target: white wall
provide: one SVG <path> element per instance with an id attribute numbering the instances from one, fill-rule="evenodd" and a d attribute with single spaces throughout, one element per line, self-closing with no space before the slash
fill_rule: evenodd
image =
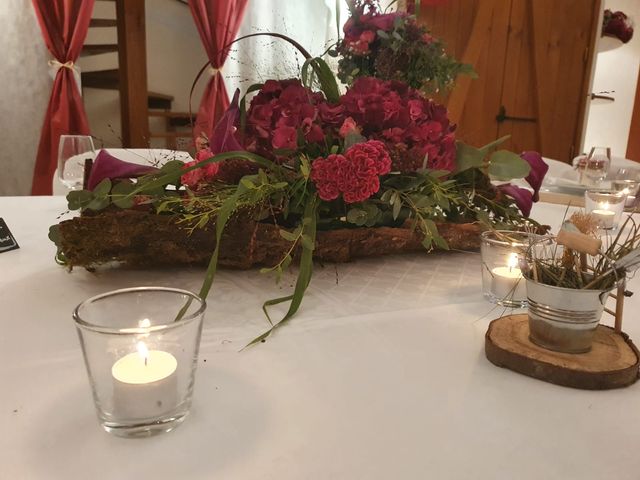
<path id="1" fill-rule="evenodd" d="M 613 156 L 625 157 L 634 103 L 640 58 L 640 0 L 605 0 L 605 7 L 615 11 L 620 9 L 636 21 L 636 30 L 631 41 L 615 49 L 598 53 L 592 92 L 614 91 L 611 96 L 615 97 L 615 102 L 592 101 L 589 112 L 585 137 L 584 149 L 588 150 L 593 146 L 611 146 Z"/>
<path id="2" fill-rule="evenodd" d="M 53 81 L 48 75 L 47 63 L 49 58 L 30 0 L 1 0 L 0 5 L 0 44 L 2 51 L 0 74 L 0 137 L 0 195 L 26 195 L 30 193 L 32 176 L 40 133 Z"/>

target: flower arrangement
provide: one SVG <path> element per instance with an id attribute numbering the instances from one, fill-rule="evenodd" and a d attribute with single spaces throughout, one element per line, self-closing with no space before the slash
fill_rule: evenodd
<path id="1" fill-rule="evenodd" d="M 367 227 L 405 228 L 415 233 L 426 250 L 450 248 L 437 225 L 482 225 L 510 229 L 539 226 L 527 216 L 548 167 L 535 151 L 519 155 L 498 148 L 504 137 L 479 149 L 459 142 L 445 107 L 424 96 L 425 83 L 388 74 L 374 58 L 369 76 L 357 75 L 342 96 L 332 72 L 321 58 L 307 57 L 299 79 L 271 80 L 247 89 L 255 95 L 250 100 L 236 91 L 230 106 L 217 125 L 210 139 L 199 138 L 195 160 L 189 164 L 173 161 L 154 171 L 135 172 L 128 169 L 127 179 L 108 174 L 123 163 L 107 156 L 97 157 L 88 182 L 96 188 L 69 193 L 69 208 L 92 212 L 92 219 L 115 214 L 119 210 L 136 209 L 156 218 L 169 218 L 176 229 L 186 229 L 195 235 L 212 227 L 215 243 L 200 295 L 205 298 L 211 287 L 221 253 L 222 237 L 228 225 L 250 222 L 273 225 L 286 246 L 276 259 L 263 260 L 263 273 L 274 273 L 278 279 L 294 260 L 299 264 L 298 277 L 292 295 L 266 302 L 264 307 L 283 302 L 291 302 L 286 315 L 255 341 L 262 340 L 297 312 L 312 275 L 314 253 L 318 245 L 318 232 L 339 231 Z M 353 16 L 347 23 L 344 45 L 352 41 L 355 29 L 365 24 L 380 26 L 374 33 L 379 37 L 368 42 L 370 52 L 385 47 L 379 31 L 408 32 L 417 27 L 415 20 L 401 13 L 379 13 L 373 1 L 355 2 L 352 7 Z M 59 244 L 62 260 L 73 266 L 72 245 L 62 237 L 74 222 L 53 226 L 50 237 Z M 505 181 L 525 177 L 533 191 L 508 184 L 495 187 L 491 180 Z M 442 62 L 440 51 L 434 54 Z"/>
<path id="2" fill-rule="evenodd" d="M 467 74 L 475 77 L 475 72 L 470 65 L 461 64 L 445 53 L 443 43 L 429 34 L 426 28 L 418 24 L 414 16 L 401 13 L 382 13 L 376 0 L 355 0 L 349 3 L 350 17 L 344 26 L 344 37 L 331 52 L 334 56 L 340 56 L 338 72 L 339 79 L 349 86 L 358 77 L 376 77 L 403 82 L 412 88 L 421 90 L 425 93 L 436 92 L 453 84 L 457 74 Z"/>
<path id="3" fill-rule="evenodd" d="M 624 12 L 620 11 L 612 12 L 609 8 L 604 11 L 602 31 L 602 35 L 616 37 L 624 43 L 628 43 L 632 39 L 634 31 L 633 24 L 631 20 Z"/>

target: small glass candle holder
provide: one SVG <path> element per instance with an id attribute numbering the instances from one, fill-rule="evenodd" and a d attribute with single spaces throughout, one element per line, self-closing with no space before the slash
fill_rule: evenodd
<path id="1" fill-rule="evenodd" d="M 195 294 L 181 289 L 157 287 L 140 287 L 113 291 L 90 298 L 76 307 L 73 314 L 80 340 L 99 422 L 106 431 L 123 437 L 140 437 L 170 431 L 182 422 L 189 411 L 193 390 L 202 325 L 206 303 Z"/>
<path id="2" fill-rule="evenodd" d="M 624 192 L 611 190 L 587 190 L 585 193 L 585 206 L 586 212 L 592 215 L 598 223 L 599 228 L 607 230 L 614 229 L 618 226 L 625 207 L 626 195 Z"/>
<path id="3" fill-rule="evenodd" d="M 625 204 L 625 208 L 632 208 L 635 206 L 640 186 L 640 181 L 629 179 L 621 179 L 612 181 L 612 190 L 619 192 L 623 192 L 626 196 Z"/>
<path id="4" fill-rule="evenodd" d="M 530 250 L 550 241 L 548 237 L 531 233 L 497 230 L 483 232 L 481 236 L 481 251 L 483 294 L 488 301 L 507 307 L 522 308 L 527 307 L 526 283 L 521 270 L 522 262 L 526 262 L 527 254 Z"/>
<path id="5" fill-rule="evenodd" d="M 580 183 L 589 186 L 596 186 L 600 184 L 604 181 L 608 174 L 611 162 L 611 149 L 608 147 L 593 147 L 587 157 L 579 161 L 578 166 L 580 174 Z"/>

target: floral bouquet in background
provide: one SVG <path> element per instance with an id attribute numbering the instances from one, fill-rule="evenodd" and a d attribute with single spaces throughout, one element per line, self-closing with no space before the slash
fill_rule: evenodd
<path id="1" fill-rule="evenodd" d="M 604 14 L 602 32 L 602 36 L 609 36 L 616 37 L 624 43 L 628 43 L 632 39 L 634 31 L 633 24 L 630 18 L 626 14 L 621 11 L 612 12 L 610 9 L 605 9 Z"/>
<path id="2" fill-rule="evenodd" d="M 443 43 L 429 34 L 426 28 L 418 24 L 415 17 L 404 13 L 381 13 L 376 0 L 356 0 L 349 3 L 351 16 L 344 26 L 344 38 L 338 42 L 335 49 L 329 53 L 339 57 L 338 79 L 350 86 L 356 78 L 368 76 L 401 81 L 413 88 L 428 93 L 437 92 L 452 85 L 459 73 L 477 77 L 471 65 L 461 64 L 445 53 Z"/>
<path id="3" fill-rule="evenodd" d="M 300 266 L 293 294 L 266 302 L 265 307 L 289 301 L 287 314 L 257 341 L 295 314 L 311 279 L 314 258 L 323 261 L 346 261 L 359 256 L 372 256 L 407 251 L 479 247 L 479 233 L 485 228 L 519 229 L 540 227 L 527 217 L 548 166 L 535 151 L 519 155 L 499 148 L 501 138 L 479 149 L 459 142 L 445 107 L 424 96 L 426 84 L 434 80 L 441 85 L 451 81 L 460 64 L 442 56 L 441 47 L 426 55 L 436 40 L 429 39 L 411 16 L 380 13 L 373 1 L 355 2 L 337 52 L 355 42 L 367 42 L 358 47 L 371 63 L 351 80 L 345 93 L 341 95 L 334 75 L 322 59 L 308 56 L 298 79 L 270 80 L 250 87 L 243 98 L 237 90 L 230 106 L 208 139 L 200 138 L 195 161 L 185 164 L 174 160 L 155 170 L 137 173 L 112 157 L 98 155 L 87 182 L 96 188 L 69 192 L 69 209 L 81 209 L 81 216 L 52 227 L 51 236 L 59 248 L 59 260 L 67 265 L 91 267 L 114 260 L 146 264 L 184 264 L 208 262 L 209 266 L 200 296 L 207 297 L 218 264 L 243 268 L 261 265 L 263 273 L 274 273 L 278 280 L 293 262 Z M 408 63 L 416 53 L 420 65 L 446 65 L 447 77 L 419 75 L 401 79 L 396 68 L 381 67 L 385 48 L 395 49 L 380 32 L 388 32 L 396 40 L 419 34 L 424 50 L 406 50 Z M 531 189 L 507 183 L 510 179 L 526 179 Z M 342 67 L 353 58 L 351 49 L 341 60 Z M 109 173 L 127 171 L 125 176 Z"/>

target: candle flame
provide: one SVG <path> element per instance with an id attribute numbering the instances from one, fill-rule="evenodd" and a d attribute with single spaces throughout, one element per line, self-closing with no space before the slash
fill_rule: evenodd
<path id="1" fill-rule="evenodd" d="M 507 264 L 510 270 L 518 266 L 518 255 L 519 254 L 511 252 Z"/>
<path id="2" fill-rule="evenodd" d="M 146 367 L 148 359 L 149 354 L 149 350 L 144 342 L 140 341 L 141 342 L 138 342 L 136 346 L 138 353 L 144 361 Z"/>
<path id="3" fill-rule="evenodd" d="M 601 206 L 601 208 L 605 210 L 609 210 L 610 209 L 610 205 L 609 202 L 604 202 Z"/>
<path id="4" fill-rule="evenodd" d="M 139 323 L 139 327 L 142 328 L 147 328 L 151 326 L 151 321 L 147 318 L 140 320 Z"/>

